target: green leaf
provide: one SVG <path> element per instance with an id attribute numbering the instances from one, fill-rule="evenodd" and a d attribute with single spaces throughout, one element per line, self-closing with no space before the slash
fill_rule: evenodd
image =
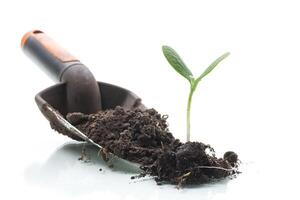
<path id="1" fill-rule="evenodd" d="M 202 78 L 209 74 L 220 62 L 230 55 L 230 53 L 228 52 L 224 54 L 218 58 L 212 63 L 210 65 L 196 80 L 195 83 L 198 84 L 198 82 L 202 80 Z"/>
<path id="2" fill-rule="evenodd" d="M 169 63 L 175 70 L 189 81 L 192 82 L 190 81 L 194 80 L 192 72 L 191 72 L 180 57 L 175 50 L 168 46 L 162 46 L 162 50 L 164 55 Z"/>

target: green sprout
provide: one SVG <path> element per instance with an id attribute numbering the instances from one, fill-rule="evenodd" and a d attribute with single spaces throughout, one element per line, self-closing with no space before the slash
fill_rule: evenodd
<path id="1" fill-rule="evenodd" d="M 188 98 L 187 108 L 186 119 L 187 137 L 187 141 L 190 141 L 190 120 L 191 104 L 193 95 L 197 87 L 199 82 L 207 75 L 224 59 L 231 54 L 228 52 L 222 55 L 209 65 L 209 66 L 199 77 L 195 78 L 189 68 L 188 68 L 180 57 L 175 50 L 168 46 L 164 46 L 162 47 L 163 53 L 164 55 L 171 66 L 181 75 L 189 81 L 190 85 L 190 90 Z"/>

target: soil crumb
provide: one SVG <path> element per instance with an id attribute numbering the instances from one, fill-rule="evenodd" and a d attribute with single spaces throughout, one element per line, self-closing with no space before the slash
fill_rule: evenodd
<path id="1" fill-rule="evenodd" d="M 105 148 L 100 153 L 104 161 L 107 157 L 106 154 L 110 152 L 124 159 L 134 162 L 139 163 L 144 173 L 154 177 L 158 184 L 170 183 L 180 185 L 206 183 L 237 174 L 238 158 L 237 154 L 231 151 L 226 152 L 223 158 L 216 158 L 214 149 L 208 145 L 198 142 L 190 142 L 182 143 L 171 134 L 168 129 L 167 116 L 159 114 L 156 110 L 152 109 L 140 110 L 141 109 L 126 110 L 121 107 L 117 107 L 114 109 L 102 111 L 97 113 L 88 115 L 80 113 L 70 113 L 66 116 L 67 120 L 95 142 Z"/>

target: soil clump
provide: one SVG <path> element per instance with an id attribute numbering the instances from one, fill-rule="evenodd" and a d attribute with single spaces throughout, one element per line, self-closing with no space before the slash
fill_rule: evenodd
<path id="1" fill-rule="evenodd" d="M 154 177 L 158 184 L 168 183 L 180 185 L 205 183 L 231 176 L 237 173 L 238 159 L 237 154 L 231 151 L 226 152 L 223 158 L 216 158 L 214 149 L 210 146 L 200 142 L 188 142 L 184 143 L 175 138 L 168 130 L 167 116 L 159 114 L 156 110 L 152 109 L 141 110 L 139 109 L 126 110 L 119 106 L 114 109 L 102 111 L 94 114 L 87 115 L 80 113 L 70 113 L 66 116 L 67 120 L 91 139 L 103 147 L 100 153 L 103 159 L 108 161 L 107 153 L 109 152 L 114 154 L 121 158 L 140 164 L 145 176 L 146 174 Z"/>

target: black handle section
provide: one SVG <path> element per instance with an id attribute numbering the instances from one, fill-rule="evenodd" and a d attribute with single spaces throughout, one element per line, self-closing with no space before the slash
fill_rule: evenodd
<path id="1" fill-rule="evenodd" d="M 26 55 L 27 55 L 43 69 L 50 76 L 56 81 L 62 81 L 61 78 L 64 71 L 70 66 L 75 65 L 81 64 L 79 60 L 74 57 L 61 47 L 45 34 L 42 31 L 36 30 L 35 31 L 31 31 L 25 34 L 22 40 L 21 45 Z"/>
<path id="2" fill-rule="evenodd" d="M 96 112 L 101 109 L 101 99 L 100 90 L 96 81 L 93 75 L 86 66 L 53 41 L 53 40 L 41 31 L 37 30 L 28 32 L 24 35 L 21 42 L 21 46 L 25 53 L 37 63 L 41 67 L 57 82 L 67 82 L 67 98 L 68 112 L 80 112 L 88 114 Z"/>

